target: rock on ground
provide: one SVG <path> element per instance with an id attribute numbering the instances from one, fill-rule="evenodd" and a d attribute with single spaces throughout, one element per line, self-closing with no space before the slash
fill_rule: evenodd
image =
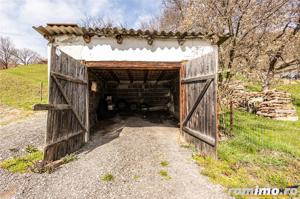
<path id="1" fill-rule="evenodd" d="M 41 199 L 46 198 L 56 199 L 69 198 L 166 198 L 195 199 L 203 198 L 207 199 L 212 198 L 226 198 L 223 188 L 217 185 L 210 183 L 207 178 L 201 175 L 199 167 L 193 162 L 191 157 L 192 153 L 190 149 L 180 147 L 178 140 L 178 129 L 168 123 L 162 124 L 153 123 L 136 117 L 132 117 L 125 119 L 119 118 L 92 136 L 92 141 L 83 148 L 78 155 L 78 159 L 74 161 L 62 166 L 52 174 L 12 174 L 6 171 L 0 169 L 0 196 L 5 194 L 12 195 L 16 198 L 37 198 Z M 46 115 L 40 114 L 35 118 L 10 126 L 2 128 L 0 135 L 2 152 L 11 147 L 26 145 L 30 140 L 39 146 L 41 133 L 45 131 Z M 101 180 L 101 175 L 110 174 L 115 178 L 109 182 Z M 162 170 L 167 171 L 169 178 L 167 179 L 158 174 Z M 163 161 L 169 161 L 169 166 L 163 166 L 159 164 Z M 1 141 L 8 138 L 8 141 Z M 9 132 L 13 132 L 9 136 Z"/>

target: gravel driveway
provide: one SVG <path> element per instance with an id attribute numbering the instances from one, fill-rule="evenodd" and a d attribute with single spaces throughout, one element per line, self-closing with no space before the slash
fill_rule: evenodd
<path id="1" fill-rule="evenodd" d="M 115 119 L 110 125 L 102 124 L 108 128 L 100 130 L 92 137 L 92 141 L 82 149 L 78 155 L 78 159 L 61 167 L 53 173 L 49 174 L 12 174 L 0 169 L 0 199 L 2 191 L 2 198 L 13 196 L 16 198 L 36 198 L 40 199 L 47 198 L 154 198 L 187 198 L 185 199 L 200 198 L 226 198 L 224 193 L 222 187 L 211 184 L 206 177 L 202 176 L 199 171 L 199 167 L 192 161 L 191 157 L 192 153 L 190 149 L 182 148 L 178 143 L 178 129 L 167 123 L 163 124 L 158 124 L 134 117 L 130 117 L 125 120 L 121 119 Z M 6 151 L 10 148 L 26 145 L 24 142 L 33 142 L 37 145 L 41 144 L 46 121 L 45 114 L 38 114 L 28 120 L 0 128 L 1 149 L 0 153 L 1 157 L 7 157 Z M 109 182 L 101 181 L 101 176 L 109 173 L 114 176 L 114 180 Z M 169 180 L 164 178 L 158 174 L 160 170 L 166 170 L 169 176 Z M 164 167 L 159 164 L 163 161 L 168 161 L 169 165 Z M 30 123 L 34 128 L 29 129 Z M 110 129 L 119 129 L 115 131 Z"/>
<path id="2" fill-rule="evenodd" d="M 0 126 L 0 161 L 9 157 L 14 156 L 21 154 L 23 149 L 28 145 L 33 145 L 41 149 L 43 148 L 45 131 L 46 129 L 46 112 L 42 112 L 32 115 L 27 118 L 4 126 Z"/>

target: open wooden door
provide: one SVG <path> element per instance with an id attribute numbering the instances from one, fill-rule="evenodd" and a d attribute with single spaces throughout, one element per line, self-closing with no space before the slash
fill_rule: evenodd
<path id="1" fill-rule="evenodd" d="M 35 105 L 34 110 L 43 109 L 48 110 L 47 128 L 46 137 L 46 146 L 44 150 L 44 160 L 52 161 L 60 158 L 79 149 L 88 139 L 89 124 L 88 119 L 88 77 L 87 68 L 78 61 L 57 49 L 52 46 L 51 55 L 49 77 L 49 105 Z"/>
<path id="2" fill-rule="evenodd" d="M 217 113 L 216 109 L 217 99 L 217 94 L 216 90 L 217 82 L 217 52 L 212 52 L 187 62 L 183 67 L 182 72 L 181 88 L 182 104 L 181 129 L 181 133 L 184 139 L 189 143 L 194 145 L 200 153 L 216 157 L 217 133 Z"/>

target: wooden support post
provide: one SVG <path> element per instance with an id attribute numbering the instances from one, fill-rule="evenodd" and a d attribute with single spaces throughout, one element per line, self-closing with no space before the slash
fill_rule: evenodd
<path id="1" fill-rule="evenodd" d="M 43 82 L 41 82 L 40 91 L 40 101 L 44 100 L 43 99 Z"/>
<path id="2" fill-rule="evenodd" d="M 144 83 L 146 83 L 148 78 L 149 71 L 148 70 L 144 70 Z"/>
<path id="3" fill-rule="evenodd" d="M 130 82 L 131 83 L 133 83 L 133 77 L 131 73 L 130 69 L 127 69 L 126 71 L 128 75 Z"/>
<path id="4" fill-rule="evenodd" d="M 233 103 L 231 99 L 230 104 L 230 135 L 232 135 L 233 131 L 234 120 L 233 111 Z"/>
<path id="5" fill-rule="evenodd" d="M 85 134 L 85 142 L 87 143 L 89 141 L 90 137 L 90 128 L 89 113 L 89 84 L 85 85 L 87 86 L 86 91 L 86 130 L 87 130 Z M 86 72 L 86 77 L 88 83 L 89 81 L 88 74 L 88 70 L 86 66 L 85 68 Z"/>

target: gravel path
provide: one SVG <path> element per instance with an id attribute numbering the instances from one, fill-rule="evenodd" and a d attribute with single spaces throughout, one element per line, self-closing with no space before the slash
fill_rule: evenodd
<path id="1" fill-rule="evenodd" d="M 101 130 L 91 138 L 93 141 L 86 145 L 78 155 L 78 159 L 63 166 L 51 174 L 11 174 L 0 169 L 0 199 L 1 195 L 5 198 L 3 190 L 9 196 L 14 195 L 15 198 L 60 198 L 164 198 L 184 198 L 189 199 L 198 198 L 226 198 L 221 187 L 210 183 L 207 178 L 201 175 L 199 171 L 199 167 L 191 160 L 191 150 L 179 146 L 178 141 L 178 129 L 168 124 L 156 124 L 134 117 L 124 120 L 120 119 L 116 120 L 105 129 Z M 42 130 L 43 125 L 36 125 L 41 123 L 45 123 L 45 115 L 40 115 L 36 119 L 32 119 L 28 123 L 35 124 L 37 133 L 35 136 L 39 137 Z M 114 176 L 114 180 L 110 182 L 106 182 L 100 179 L 101 176 L 109 173 Z M 159 170 L 167 170 L 170 179 L 165 179 L 159 175 Z M 9 145 L 14 145 L 12 135 L 7 137 L 11 140 L 4 142 Z M 23 123 L 19 123 L 15 125 L 15 129 L 22 128 L 27 121 Z M 168 161 L 169 165 L 164 167 L 159 164 L 163 161 Z M 10 148 L 1 141 L 1 147 Z M 107 129 L 119 129 L 114 131 L 107 132 Z M 26 135 L 34 135 L 28 132 Z M 14 141 L 22 141 L 18 139 Z"/>
<path id="2" fill-rule="evenodd" d="M 25 119 L 0 127 L 0 161 L 9 157 L 19 155 L 23 152 L 22 150 L 28 145 L 33 145 L 41 149 L 43 148 L 45 131 L 46 129 L 46 112 L 40 112 L 42 113 L 37 113 Z"/>

